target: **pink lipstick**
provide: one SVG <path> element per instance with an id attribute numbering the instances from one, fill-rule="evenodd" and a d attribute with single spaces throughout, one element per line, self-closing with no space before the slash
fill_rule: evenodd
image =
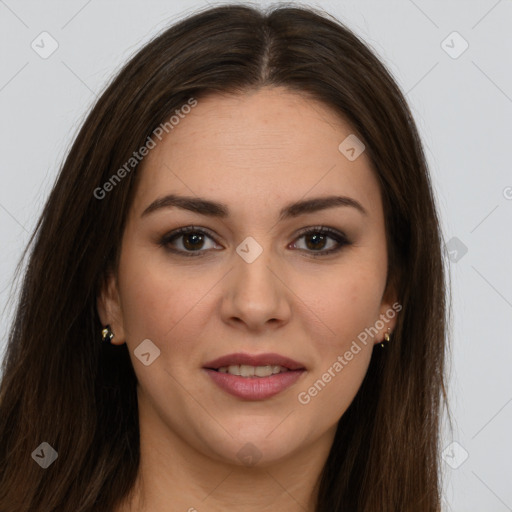
<path id="1" fill-rule="evenodd" d="M 274 396 L 288 388 L 296 382 L 306 370 L 302 364 L 289 358 L 277 354 L 271 353 L 253 355 L 242 353 L 236 353 L 220 357 L 205 364 L 203 368 L 216 385 L 231 395 L 247 400 L 263 400 Z"/>

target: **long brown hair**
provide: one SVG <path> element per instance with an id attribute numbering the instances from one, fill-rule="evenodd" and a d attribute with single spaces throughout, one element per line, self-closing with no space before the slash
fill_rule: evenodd
<path id="1" fill-rule="evenodd" d="M 107 272 L 116 269 L 126 216 L 133 197 L 137 175 L 136 166 L 102 198 L 96 193 L 168 117 L 193 97 L 200 101 L 208 93 L 235 93 L 266 86 L 281 86 L 323 102 L 349 122 L 364 144 L 381 187 L 388 243 L 389 280 L 395 283 L 402 309 L 390 344 L 385 349 L 375 348 L 367 374 L 352 404 L 340 420 L 332 448 L 318 483 L 317 512 L 357 511 L 366 512 L 431 512 L 440 510 L 439 431 L 441 409 L 446 400 L 444 368 L 446 335 L 445 269 L 439 223 L 426 162 L 416 125 L 402 93 L 382 63 L 354 33 L 330 15 L 310 8 L 273 6 L 266 11 L 243 5 L 226 5 L 206 9 L 179 21 L 149 42 L 127 63 L 102 94 L 85 121 L 64 162 L 23 257 L 30 253 L 8 342 L 0 390 L 0 510 L 12 512 L 87 511 L 112 511 L 133 487 L 139 464 L 139 440 L 136 380 L 126 345 L 118 347 L 101 343 L 96 300 Z M 43 470 L 30 456 L 45 441 L 59 453 L 55 463 Z"/>

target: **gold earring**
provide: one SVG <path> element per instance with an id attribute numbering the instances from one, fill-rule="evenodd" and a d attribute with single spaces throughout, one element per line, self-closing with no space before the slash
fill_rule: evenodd
<path id="1" fill-rule="evenodd" d="M 382 348 L 385 348 L 385 346 L 390 340 L 390 335 L 387 333 L 384 334 L 384 339 L 380 344 Z M 390 331 L 390 328 L 388 328 L 388 331 Z"/>
<path id="2" fill-rule="evenodd" d="M 111 342 L 112 338 L 113 340 L 114 335 L 109 324 L 102 330 L 102 341 L 105 342 Z"/>

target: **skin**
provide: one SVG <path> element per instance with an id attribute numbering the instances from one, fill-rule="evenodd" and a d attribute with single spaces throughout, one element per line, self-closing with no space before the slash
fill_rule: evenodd
<path id="1" fill-rule="evenodd" d="M 337 424 L 356 394 L 367 371 L 373 348 L 395 324 L 396 317 L 386 323 L 336 376 L 306 405 L 298 402 L 298 394 L 308 390 L 349 348 L 358 335 L 388 311 L 397 299 L 392 289 L 386 289 L 387 257 L 384 218 L 379 186 L 366 152 L 350 162 L 337 147 L 353 131 L 348 123 L 323 104 L 283 88 L 264 88 L 239 95 L 213 95 L 205 98 L 146 156 L 124 234 L 119 266 L 98 299 L 98 311 L 103 325 L 110 324 L 115 335 L 112 344 L 127 343 L 138 380 L 141 462 L 137 486 L 119 510 L 215 512 L 235 509 L 242 512 L 314 511 L 315 483 L 329 453 Z M 299 361 L 307 369 L 293 386 L 267 400 L 250 401 L 232 396 L 216 386 L 202 368 L 207 361 L 232 352 L 262 353 L 275 352 Z M 150 203 L 169 193 L 207 198 L 227 204 L 231 214 L 225 219 L 213 218 L 174 207 L 161 209 L 140 217 Z M 278 222 L 278 212 L 289 202 L 334 194 L 348 196 L 360 202 L 367 211 L 366 216 L 353 207 L 335 207 Z M 167 233 L 186 226 L 210 229 L 197 257 L 182 256 L 168 251 L 158 243 Z M 321 225 L 343 232 L 351 243 L 332 254 L 314 258 L 315 252 L 337 247 L 336 240 L 328 238 L 316 248 L 309 237 L 298 234 L 299 229 Z M 248 235 L 254 238 L 264 250 L 256 260 L 248 264 L 235 250 Z M 145 367 L 133 352 L 147 338 L 161 350 L 159 357 Z M 261 458 L 254 466 L 247 466 L 236 454 L 249 441 Z M 190 238 L 185 235 L 170 244 L 177 250 L 192 252 Z"/>

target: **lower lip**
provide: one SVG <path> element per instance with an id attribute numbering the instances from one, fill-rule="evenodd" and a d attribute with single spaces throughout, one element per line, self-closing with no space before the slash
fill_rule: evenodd
<path id="1" fill-rule="evenodd" d="M 304 372 L 304 370 L 292 370 L 267 377 L 243 377 L 220 372 L 210 369 L 204 369 L 212 379 L 220 388 L 234 396 L 248 400 L 263 400 L 276 395 L 294 384 Z"/>

